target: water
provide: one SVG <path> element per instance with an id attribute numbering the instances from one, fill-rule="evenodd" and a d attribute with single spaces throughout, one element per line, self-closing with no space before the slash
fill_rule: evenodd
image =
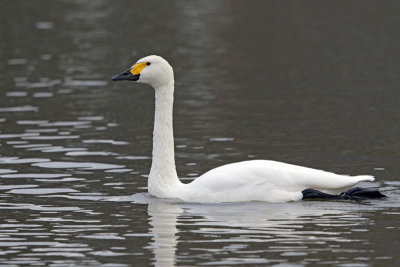
<path id="1" fill-rule="evenodd" d="M 115 266 L 147 265 L 166 266 L 221 265 L 225 266 L 249 264 L 255 265 L 302 266 L 321 264 L 340 266 L 398 266 L 400 177 L 399 108 L 399 4 L 359 1 L 327 2 L 223 1 L 141 1 L 4 1 L 0 3 L 0 181 L 0 266 L 65 266 L 70 265 Z M 377 177 L 376 183 L 389 197 L 388 201 L 346 202 L 246 203 L 213 205 L 185 204 L 155 199 L 146 194 L 147 176 L 151 162 L 151 140 L 154 107 L 153 92 L 147 86 L 130 83 L 111 83 L 108 78 L 125 69 L 140 57 L 154 53 L 166 57 L 175 68 L 176 84 L 174 122 L 178 173 L 186 183 L 215 166 L 255 158 L 272 159 L 347 174 L 371 174 Z"/>

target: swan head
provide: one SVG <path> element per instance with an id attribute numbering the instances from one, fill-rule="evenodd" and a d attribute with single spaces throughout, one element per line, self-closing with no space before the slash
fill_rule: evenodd
<path id="1" fill-rule="evenodd" d="M 165 85 L 173 83 L 174 79 L 173 74 L 173 70 L 170 64 L 166 60 L 159 56 L 151 55 L 138 60 L 132 67 L 122 73 L 111 78 L 114 81 L 126 80 L 138 82 L 148 84 L 156 88 Z"/>

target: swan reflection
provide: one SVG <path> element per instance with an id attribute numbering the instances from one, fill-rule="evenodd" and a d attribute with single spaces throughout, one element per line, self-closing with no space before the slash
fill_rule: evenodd
<path id="1" fill-rule="evenodd" d="M 261 249 L 268 253 L 281 253 L 306 257 L 314 249 L 309 247 L 327 243 L 335 243 L 335 246 L 351 241 L 349 234 L 342 229 L 363 224 L 365 220 L 357 212 L 340 202 L 332 202 L 326 203 L 320 202 L 270 203 L 257 202 L 230 204 L 188 204 L 149 198 L 148 208 L 150 232 L 153 236 L 150 244 L 147 248 L 154 252 L 154 266 L 171 266 L 175 264 L 177 259 L 177 245 L 189 245 L 192 251 L 199 251 L 206 254 L 209 260 L 209 254 L 220 252 L 228 253 L 232 252 L 236 253 L 236 258 L 230 258 L 225 256 L 223 261 L 214 264 L 236 264 L 255 263 L 262 264 L 276 262 L 268 259 L 244 257 L 253 253 L 261 255 L 255 251 Z M 178 258 L 185 257 L 178 254 Z M 208 242 L 214 244 L 207 246 Z"/>

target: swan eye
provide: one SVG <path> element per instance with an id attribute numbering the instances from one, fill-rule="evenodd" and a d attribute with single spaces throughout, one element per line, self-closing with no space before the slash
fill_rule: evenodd
<path id="1" fill-rule="evenodd" d="M 147 62 L 146 65 L 148 65 L 148 66 L 152 64 L 149 62 Z"/>

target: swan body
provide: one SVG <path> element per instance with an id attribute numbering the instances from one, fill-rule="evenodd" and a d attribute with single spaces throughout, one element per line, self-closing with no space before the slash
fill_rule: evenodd
<path id="1" fill-rule="evenodd" d="M 309 188 L 336 195 L 349 189 L 361 181 L 372 181 L 375 179 L 371 176 L 345 176 L 323 171 L 270 160 L 252 160 L 224 165 L 211 170 L 206 173 L 187 185 L 187 188 L 183 192 L 189 193 L 181 197 L 183 199 L 192 199 L 188 201 L 203 202 L 206 200 L 213 202 L 220 202 L 221 197 L 226 202 L 252 201 L 254 200 L 276 202 L 297 201 L 303 198 L 302 190 Z"/>
<path id="2" fill-rule="evenodd" d="M 183 184 L 178 178 L 175 166 L 174 149 L 173 124 L 172 116 L 173 110 L 174 77 L 172 68 L 166 60 L 158 56 L 153 55 L 141 59 L 126 71 L 113 77 L 112 80 L 130 80 L 149 84 L 155 89 L 155 116 L 153 138 L 153 155 L 151 168 L 148 181 L 148 190 L 151 195 L 161 198 L 173 198 L 188 202 L 210 203 L 254 201 L 283 202 L 300 200 L 304 197 L 302 191 L 309 188 L 330 194 L 338 194 L 347 190 L 362 181 L 374 181 L 373 177 L 368 175 L 354 176 L 347 176 L 270 160 L 252 160 L 229 164 L 212 169 L 188 184 Z"/>

